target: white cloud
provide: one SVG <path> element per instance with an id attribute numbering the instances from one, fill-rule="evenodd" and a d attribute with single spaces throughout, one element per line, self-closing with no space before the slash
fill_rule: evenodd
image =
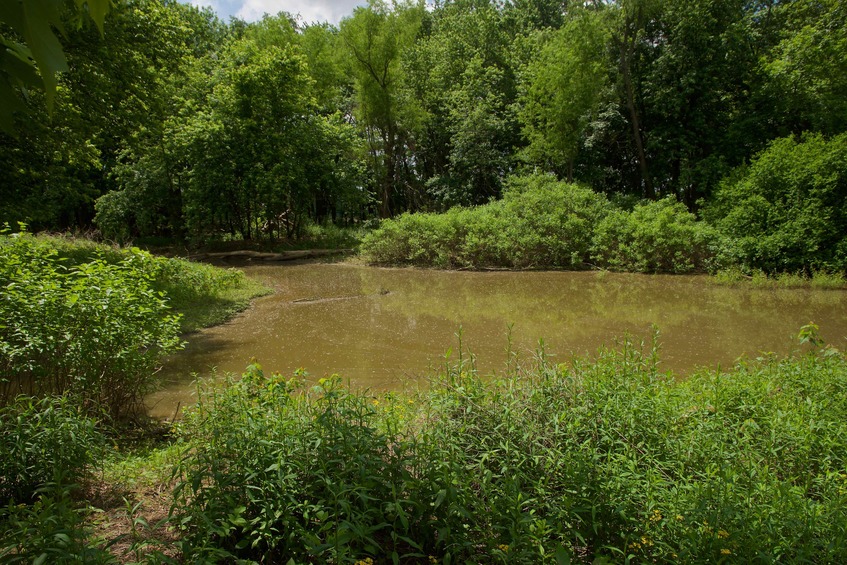
<path id="1" fill-rule="evenodd" d="M 352 14 L 356 6 L 366 4 L 365 0 L 314 0 L 310 1 L 296 0 L 243 0 L 241 7 L 235 12 L 236 16 L 247 21 L 257 21 L 266 13 L 274 16 L 282 10 L 293 15 L 300 15 L 300 19 L 304 23 L 322 22 L 326 21 L 336 24 L 344 17 Z M 214 2 L 217 0 L 191 0 L 195 1 Z"/>
<path id="2" fill-rule="evenodd" d="M 221 6 L 217 0 L 188 0 L 190 4 L 199 8 L 205 7 L 209 7 L 213 10 L 219 14 L 221 13 Z"/>

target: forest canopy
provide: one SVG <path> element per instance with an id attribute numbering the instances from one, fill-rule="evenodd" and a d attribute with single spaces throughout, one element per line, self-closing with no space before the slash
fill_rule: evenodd
<path id="1" fill-rule="evenodd" d="M 422 2 L 372 0 L 335 24 L 303 24 L 285 12 L 254 23 L 220 20 L 213 12 L 170 0 L 119 0 L 106 15 L 97 2 L 67 4 L 52 21 L 67 65 L 52 64 L 27 47 L 27 37 L 4 10 L 3 97 L 16 90 L 12 127 L 0 134 L 0 223 L 26 222 L 33 229 L 98 229 L 105 238 L 125 240 L 154 236 L 195 242 L 219 239 L 296 239 L 310 222 L 354 223 L 412 212 L 437 212 L 499 200 L 510 178 L 542 173 L 587 186 L 618 203 L 678 199 L 694 214 L 705 214 L 739 241 L 762 234 L 740 230 L 733 219 L 752 206 L 743 178 L 766 166 L 762 151 L 788 152 L 792 143 L 837 153 L 847 129 L 847 10 L 840 0 L 747 1 L 735 0 L 619 0 L 607 2 L 454 0 L 426 8 Z M 38 71 L 45 87 L 39 91 L 9 77 L 10 52 Z M 841 159 L 807 156 L 831 169 L 819 173 L 845 182 Z M 768 268 L 810 267 L 809 261 L 763 260 Z M 745 248 L 741 262 L 772 252 Z M 840 263 L 841 250 L 811 263 Z M 806 253 L 796 243 L 758 242 Z M 824 236 L 806 246 L 831 244 Z"/>

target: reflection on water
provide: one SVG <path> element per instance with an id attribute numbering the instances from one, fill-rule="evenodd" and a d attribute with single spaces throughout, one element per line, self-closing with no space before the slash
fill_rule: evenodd
<path id="1" fill-rule="evenodd" d="M 275 295 L 257 300 L 252 308 L 229 323 L 191 335 L 186 350 L 170 359 L 163 370 L 168 386 L 147 399 L 154 416 L 170 417 L 178 405 L 192 402 L 192 372 L 206 377 L 211 370 L 241 372 L 253 357 L 267 370 L 288 373 L 303 366 L 314 378 L 337 372 L 356 386 L 387 390 L 431 373 L 449 348 L 457 346 L 456 332 L 461 326 L 464 346 L 476 355 L 479 369 L 492 373 L 505 364 L 509 326 L 513 350 L 529 356 L 543 337 L 545 350 L 565 362 L 572 354 L 589 354 L 627 334 L 648 340 L 652 323 L 661 330 L 661 356 L 664 367 L 685 372 L 697 366 L 729 365 L 742 355 L 754 357 L 766 350 L 785 355 L 798 343 L 794 337 L 801 326 L 812 320 L 821 326 L 823 338 L 837 344 L 847 333 L 847 293 L 840 291 L 782 290 L 720 287 L 710 283 L 706 277 L 656 276 L 586 272 L 453 272 L 400 269 L 384 269 L 343 264 L 308 264 L 246 267 L 245 272 L 277 288 Z"/>

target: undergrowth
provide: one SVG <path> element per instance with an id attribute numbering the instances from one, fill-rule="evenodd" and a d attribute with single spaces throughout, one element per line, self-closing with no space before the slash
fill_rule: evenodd
<path id="1" fill-rule="evenodd" d="M 639 204 L 631 211 L 618 208 L 603 195 L 582 186 L 560 182 L 549 176 L 511 177 L 502 200 L 471 208 L 455 207 L 442 214 L 407 213 L 385 222 L 362 239 L 361 254 L 367 261 L 377 264 L 449 268 L 577 269 L 593 267 L 638 272 L 665 272 L 680 273 L 705 270 L 711 266 L 718 235 L 672 197 L 659 201 Z"/>
<path id="2" fill-rule="evenodd" d="M 513 366 L 507 379 L 483 380 L 465 360 L 449 367 L 422 394 L 375 396 L 346 389 L 336 376 L 308 388 L 300 380 L 266 375 L 254 364 L 240 380 L 229 379 L 223 387 L 202 386 L 198 406 L 188 413 L 181 430 L 186 446 L 173 506 L 174 523 L 182 528 L 182 553 L 188 562 L 215 561 L 373 563 L 541 563 L 646 561 L 700 563 L 731 562 L 841 562 L 847 557 L 847 395 L 847 363 L 836 349 L 820 347 L 811 325 L 803 335 L 817 350 L 793 359 L 743 363 L 728 371 L 703 371 L 681 381 L 660 369 L 656 344 L 645 347 L 626 341 L 593 360 L 576 359 L 569 365 L 554 365 L 541 355 L 532 365 Z"/>

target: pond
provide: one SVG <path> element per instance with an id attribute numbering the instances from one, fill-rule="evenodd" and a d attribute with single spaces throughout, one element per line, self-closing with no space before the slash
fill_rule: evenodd
<path id="1" fill-rule="evenodd" d="M 463 349 L 476 355 L 478 369 L 486 373 L 502 372 L 509 348 L 523 357 L 532 356 L 542 338 L 545 351 L 559 362 L 566 362 L 574 355 L 594 354 L 603 345 L 611 346 L 626 335 L 649 342 L 653 323 L 659 328 L 662 367 L 683 374 L 699 366 L 729 366 L 742 356 L 754 358 L 766 351 L 784 355 L 798 348 L 797 331 L 814 320 L 827 342 L 840 346 L 847 331 L 847 293 L 840 290 L 776 289 L 719 286 L 704 276 L 639 275 L 598 272 L 466 272 L 377 268 L 343 263 L 247 266 L 244 272 L 276 288 L 276 294 L 256 300 L 251 308 L 228 323 L 192 334 L 185 350 L 167 360 L 163 373 L 165 388 L 147 398 L 151 416 L 170 418 L 179 407 L 193 402 L 193 374 L 209 377 L 212 371 L 241 373 L 254 357 L 267 372 L 277 371 L 288 374 L 302 367 L 315 379 L 337 372 L 354 386 L 379 390 L 396 389 L 431 375 L 450 349 L 455 361 L 461 331 Z"/>

